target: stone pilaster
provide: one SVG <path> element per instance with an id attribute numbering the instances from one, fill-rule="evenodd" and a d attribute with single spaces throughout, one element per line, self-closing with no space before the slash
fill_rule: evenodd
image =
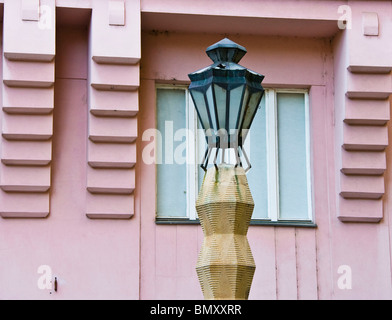
<path id="1" fill-rule="evenodd" d="M 107 0 L 94 2 L 91 20 L 89 66 L 89 97 L 87 175 L 87 216 L 91 218 L 130 218 L 134 212 L 134 201 L 136 150 L 138 101 L 140 46 L 140 6 L 139 1 Z"/>
<path id="2" fill-rule="evenodd" d="M 353 28 L 345 30 L 335 38 L 334 54 L 335 66 L 335 93 L 336 127 L 337 169 L 341 172 L 337 172 L 339 194 L 338 201 L 338 217 L 341 221 L 378 222 L 383 218 L 383 196 L 385 192 L 385 183 L 383 174 L 386 169 L 386 158 L 385 149 L 388 145 L 388 130 L 386 125 L 390 118 L 390 106 L 389 97 L 392 92 L 392 78 L 390 73 L 392 68 L 392 61 L 389 42 L 391 23 L 383 8 L 387 3 L 379 3 L 375 6 L 367 8 L 368 4 L 355 3 L 351 2 Z"/>
<path id="3" fill-rule="evenodd" d="M 2 217 L 36 218 L 45 217 L 49 214 L 49 204 L 51 181 L 51 174 L 53 119 L 52 113 L 54 106 L 55 30 L 55 0 L 6 0 L 4 4 L 2 76 L 3 74 L 1 115 L 2 121 L 1 154 L 0 213 Z"/>

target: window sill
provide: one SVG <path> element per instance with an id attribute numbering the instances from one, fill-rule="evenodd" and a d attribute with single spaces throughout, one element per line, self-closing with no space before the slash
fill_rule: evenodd
<path id="1" fill-rule="evenodd" d="M 199 219 L 193 220 L 188 219 L 190 218 L 179 218 L 161 217 L 156 217 L 155 222 L 160 225 L 164 225 L 183 224 L 200 224 L 200 220 Z"/>
<path id="2" fill-rule="evenodd" d="M 300 227 L 315 228 L 318 226 L 314 222 L 310 221 L 277 221 L 259 220 L 255 219 L 250 221 L 250 226 L 267 226 L 290 227 Z M 196 225 L 200 224 L 200 219 L 192 220 L 185 218 L 169 218 L 157 217 L 154 222 L 158 225 Z"/>
<path id="3" fill-rule="evenodd" d="M 263 220 L 253 219 L 255 220 L 251 220 L 250 225 L 253 226 L 269 226 L 290 227 L 305 227 L 316 228 L 317 226 L 314 222 L 310 221 L 300 221 L 302 220 L 291 221 L 285 220 L 287 221 L 273 221 Z"/>

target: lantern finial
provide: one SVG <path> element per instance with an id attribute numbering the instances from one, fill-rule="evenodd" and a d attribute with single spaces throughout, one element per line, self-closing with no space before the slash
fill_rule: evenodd
<path id="1" fill-rule="evenodd" d="M 247 50 L 242 46 L 234 42 L 227 38 L 225 38 L 220 41 L 208 47 L 206 50 L 207 55 L 212 59 L 214 63 L 219 62 L 231 62 L 238 63 L 247 52 Z"/>

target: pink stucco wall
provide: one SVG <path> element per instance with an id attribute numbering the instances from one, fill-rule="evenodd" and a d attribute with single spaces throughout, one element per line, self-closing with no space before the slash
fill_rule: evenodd
<path id="1" fill-rule="evenodd" d="M 272 88 L 301 88 L 309 90 L 313 207 L 316 227 L 250 226 L 248 237 L 257 266 L 249 299 L 337 299 L 392 298 L 391 277 L 390 164 L 390 105 L 392 57 L 391 32 L 392 4 L 386 1 L 241 1 L 241 6 L 229 0 L 224 7 L 219 0 L 193 2 L 146 0 L 129 0 L 111 5 L 112 0 L 68 1 L 41 0 L 41 9 L 52 18 L 52 25 L 39 28 L 27 1 L 3 0 L 2 70 L 1 110 L 0 225 L 0 299 L 203 299 L 194 266 L 204 236 L 199 225 L 160 225 L 155 222 L 156 167 L 143 162 L 142 151 L 147 142 L 140 139 L 144 131 L 155 127 L 155 83 L 188 84 L 187 74 L 209 64 L 205 48 L 226 36 L 247 48 L 248 53 L 240 63 L 267 76 L 262 85 Z M 42 266 L 48 266 L 58 284 L 58 290 L 42 288 L 39 284 L 46 271 L 38 270 Z M 340 9 L 350 10 L 352 29 L 339 29 Z M 339 280 L 345 267 L 351 269 L 352 285 L 350 289 L 339 287 Z M 374 13 L 377 18 L 376 36 L 366 34 L 374 31 Z"/>

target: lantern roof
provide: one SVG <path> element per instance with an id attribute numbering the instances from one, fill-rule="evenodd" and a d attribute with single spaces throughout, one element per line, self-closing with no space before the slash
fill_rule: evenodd
<path id="1" fill-rule="evenodd" d="M 208 79 L 212 76 L 226 78 L 245 77 L 252 82 L 261 83 L 265 76 L 259 74 L 240 65 L 238 63 L 247 52 L 247 50 L 242 46 L 234 42 L 227 38 L 225 38 L 205 49 L 207 54 L 212 60 L 213 64 L 196 71 L 188 75 L 191 81 L 204 81 Z"/>
<path id="2" fill-rule="evenodd" d="M 208 47 L 206 50 L 207 55 L 212 59 L 214 63 L 219 62 L 233 62 L 237 64 L 248 51 L 242 46 L 234 42 L 227 38 L 224 38 L 218 42 Z"/>

